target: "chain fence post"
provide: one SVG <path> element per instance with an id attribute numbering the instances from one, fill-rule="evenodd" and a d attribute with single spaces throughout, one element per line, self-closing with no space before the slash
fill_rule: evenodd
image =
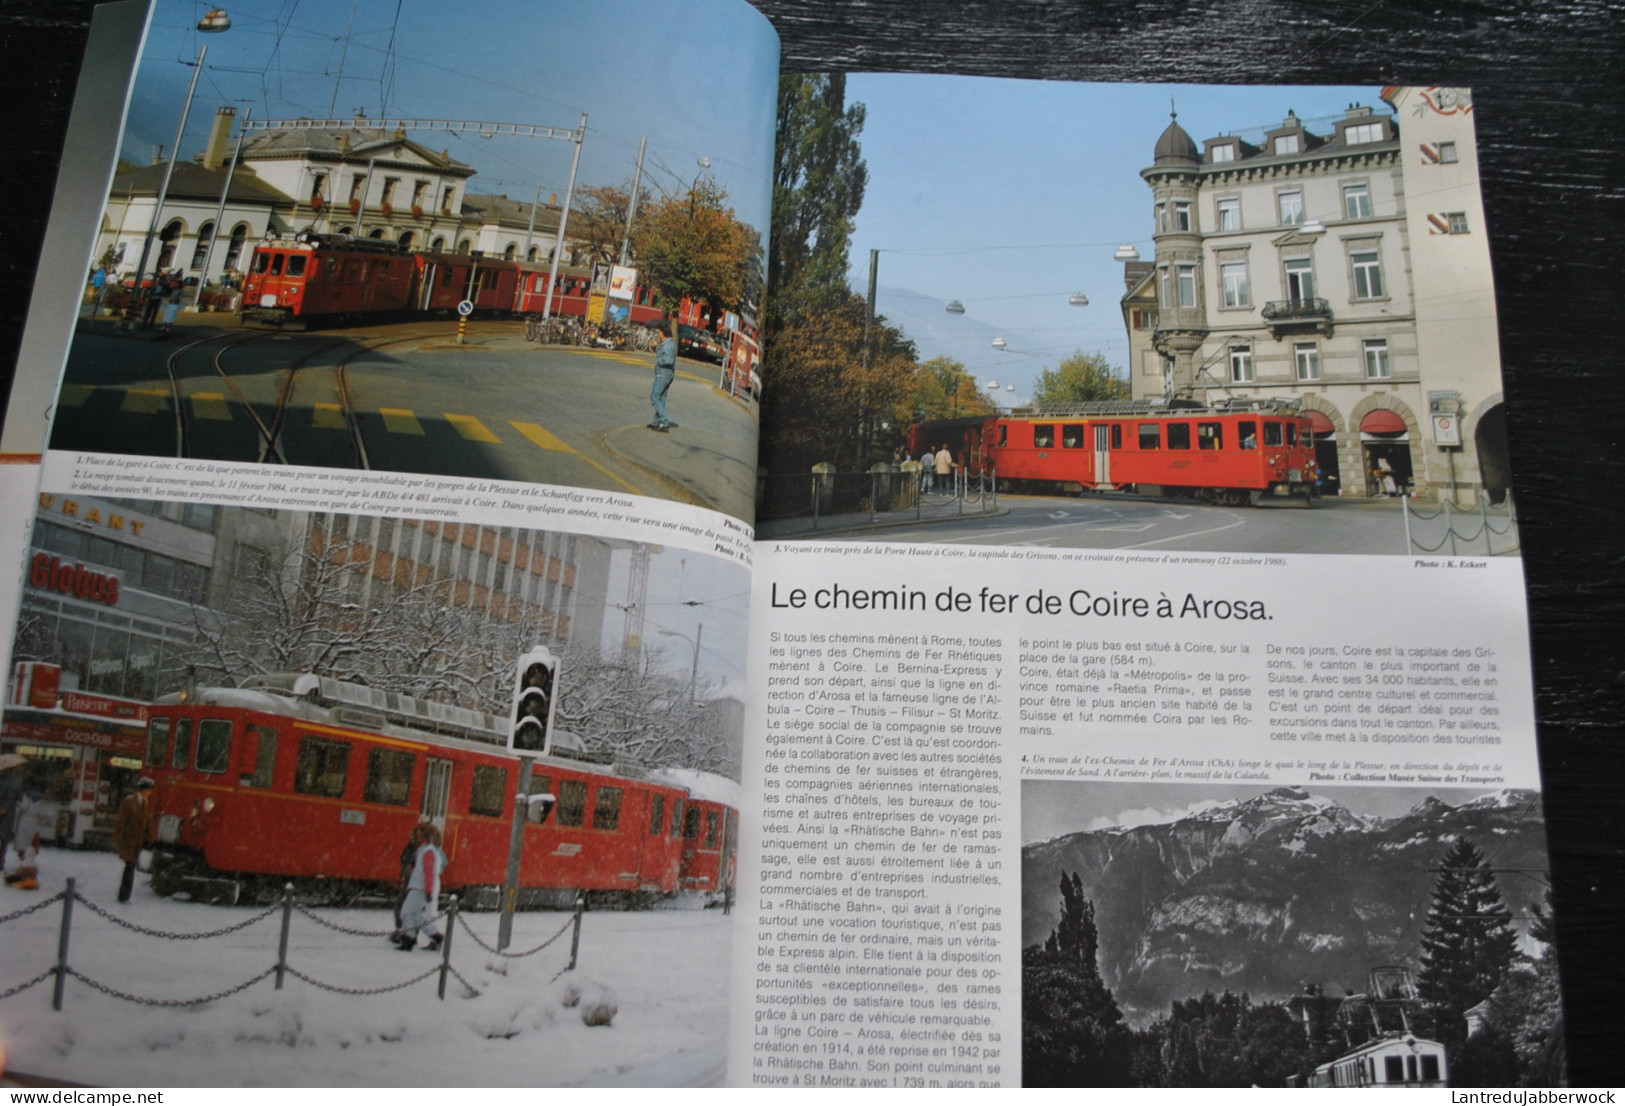
<path id="1" fill-rule="evenodd" d="M 293 904 L 293 886 L 290 881 L 284 885 L 282 918 L 279 942 L 278 959 L 276 969 L 275 990 L 283 989 L 287 963 L 287 954 L 289 942 Z"/>
<path id="2" fill-rule="evenodd" d="M 816 473 L 815 474 L 813 484 L 813 505 L 812 503 L 813 510 L 812 517 L 814 531 L 818 529 L 821 483 Z"/>
<path id="3" fill-rule="evenodd" d="M 1444 515 L 1447 525 L 1447 531 L 1450 542 L 1452 556 L 1457 555 L 1456 533 L 1454 529 L 1454 523 L 1450 512 L 1451 498 L 1447 495 L 1444 499 Z"/>
<path id="4" fill-rule="evenodd" d="M 458 918 L 459 900 L 457 896 L 450 896 L 445 937 L 442 946 L 442 962 L 440 968 L 438 986 L 438 998 L 443 1002 L 445 995 L 447 978 L 450 968 L 451 945 Z"/>
<path id="5" fill-rule="evenodd" d="M 1487 498 L 1481 491 L 1478 497 L 1482 527 L 1486 544 L 1486 556 L 1493 556 L 1492 534 L 1488 523 Z"/>
<path id="6" fill-rule="evenodd" d="M 65 983 L 69 970 L 67 961 L 71 928 L 72 909 L 76 896 L 76 879 L 71 877 L 66 880 L 59 934 L 59 944 L 53 996 L 53 1009 L 59 1012 L 62 1008 L 65 989 Z"/>
<path id="7" fill-rule="evenodd" d="M 582 917 L 585 906 L 584 891 L 578 891 L 575 906 L 572 937 L 569 963 L 566 970 L 574 971 L 577 964 L 579 943 Z"/>
<path id="8" fill-rule="evenodd" d="M 1408 501 L 1402 496 L 1400 499 L 1406 544 L 1405 553 L 1408 556 L 1412 554 L 1414 549 L 1411 532 Z"/>
<path id="9" fill-rule="evenodd" d="M 871 471 L 870 476 L 871 487 L 870 504 L 870 520 L 872 525 L 878 521 L 878 487 L 877 474 Z"/>

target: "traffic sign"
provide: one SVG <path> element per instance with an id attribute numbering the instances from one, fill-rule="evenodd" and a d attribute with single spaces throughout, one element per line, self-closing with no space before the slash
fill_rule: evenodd
<path id="1" fill-rule="evenodd" d="M 461 317 L 467 318 L 473 313 L 474 305 L 472 301 L 465 299 L 458 304 L 456 310 Z"/>

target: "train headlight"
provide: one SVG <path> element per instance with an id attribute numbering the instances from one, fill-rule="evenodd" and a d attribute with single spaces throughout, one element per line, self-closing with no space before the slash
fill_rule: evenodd
<path id="1" fill-rule="evenodd" d="M 216 805 L 215 800 L 211 797 L 207 797 L 202 801 L 201 806 L 202 812 L 206 814 L 212 813 Z"/>

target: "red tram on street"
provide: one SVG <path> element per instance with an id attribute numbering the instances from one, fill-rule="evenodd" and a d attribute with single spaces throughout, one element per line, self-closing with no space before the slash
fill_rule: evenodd
<path id="1" fill-rule="evenodd" d="M 244 280 L 241 311 L 245 321 L 276 326 L 320 324 L 324 322 L 450 313 L 466 298 L 480 315 L 534 314 L 543 311 L 552 274 L 548 265 L 463 253 L 418 252 L 383 240 L 304 234 L 290 239 L 271 239 L 256 246 Z M 583 268 L 561 268 L 551 307 L 552 315 L 586 317 L 592 273 Z M 634 288 L 629 320 L 636 323 L 658 323 L 662 316 L 646 287 Z"/>
<path id="2" fill-rule="evenodd" d="M 415 824 L 428 819 L 441 828 L 449 861 L 444 886 L 473 906 L 494 906 L 505 872 L 519 788 L 519 761 L 504 748 L 501 718 L 307 674 L 256 677 L 240 687 L 193 689 L 162 698 L 150 708 L 144 771 L 157 782 L 153 885 L 158 894 L 188 893 L 195 899 L 228 902 L 275 895 L 288 879 L 339 898 L 394 888 L 399 876 L 399 854 Z M 544 823 L 526 818 L 519 901 L 523 905 L 567 905 L 577 891 L 616 905 L 640 905 L 687 891 L 731 891 L 732 861 L 722 855 L 738 813 L 648 774 L 560 755 L 535 760 L 528 795 L 553 794 L 557 803 Z"/>
<path id="3" fill-rule="evenodd" d="M 1220 405 L 1154 400 L 1081 405 L 1040 412 L 1023 411 L 921 423 L 909 428 L 909 456 L 945 446 L 972 476 L 992 475 L 1001 489 L 1038 492 L 1131 491 L 1146 495 L 1188 497 L 1229 506 L 1255 503 L 1261 494 L 1300 496 L 1311 506 L 1318 473 L 1310 419 L 1293 406 L 1275 401 L 1235 401 Z"/>

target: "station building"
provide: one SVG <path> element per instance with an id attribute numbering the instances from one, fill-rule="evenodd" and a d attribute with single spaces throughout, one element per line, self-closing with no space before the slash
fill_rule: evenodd
<path id="1" fill-rule="evenodd" d="M 1381 93 L 1392 113 L 1357 104 L 1335 119 L 1305 121 L 1289 111 L 1277 127 L 1217 136 L 1200 145 L 1174 119 L 1156 142 L 1153 164 L 1140 173 L 1153 194 L 1155 258 L 1126 263 L 1122 308 L 1129 339 L 1134 397 L 1176 396 L 1201 400 L 1280 399 L 1297 403 L 1314 422 L 1324 492 L 1358 497 L 1384 494 L 1384 476 L 1424 497 L 1453 496 L 1458 506 L 1501 501 L 1510 487 L 1496 310 L 1481 196 L 1470 93 L 1461 89 L 1388 87 Z"/>

